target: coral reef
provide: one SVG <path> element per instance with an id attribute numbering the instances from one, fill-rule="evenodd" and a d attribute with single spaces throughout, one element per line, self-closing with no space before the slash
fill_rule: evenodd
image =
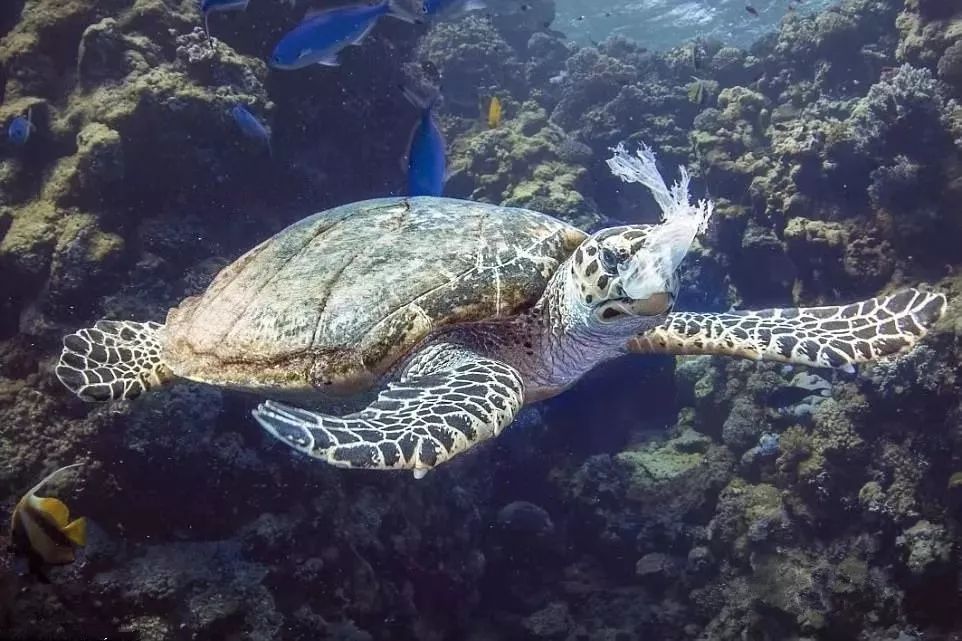
<path id="1" fill-rule="evenodd" d="M 509 106 L 507 120 L 499 128 L 487 130 L 476 129 L 459 136 L 451 147 L 451 175 L 446 192 L 453 196 L 546 212 L 582 228 L 590 228 L 598 224 L 600 217 L 596 205 L 582 194 L 587 190 L 588 170 L 578 162 L 577 153 L 565 148 L 574 145 L 564 131 L 549 122 L 545 111 L 533 102 L 525 102 L 514 109 L 514 105 Z"/>
<path id="2" fill-rule="evenodd" d="M 906 355 L 847 374 L 701 356 L 619 361 L 558 399 L 529 409 L 500 439 L 416 482 L 407 475 L 348 474 L 288 455 L 248 419 L 252 400 L 227 391 L 184 385 L 129 404 L 92 408 L 68 396 L 50 371 L 62 333 L 99 317 L 163 320 L 167 307 L 205 287 L 214 273 L 250 246 L 306 214 L 337 204 L 401 191 L 400 163 L 414 115 L 397 95 L 404 61 L 438 73 L 445 97 L 436 114 L 450 145 L 448 195 L 540 210 L 583 227 L 656 220 L 657 207 L 646 194 L 615 181 L 600 161 L 617 141 L 650 143 L 664 166 L 690 166 L 696 190 L 718 204 L 713 224 L 685 262 L 679 306 L 700 309 L 830 303 L 924 281 L 962 299 L 962 213 L 962 8 L 956 0 L 847 0 L 821 13 L 794 12 L 749 51 L 698 39 L 661 53 L 617 36 L 580 48 L 552 29 L 553 2 L 490 0 L 488 10 L 421 26 L 386 20 L 336 68 L 272 73 L 263 61 L 270 44 L 301 17 L 306 2 L 251 3 L 247 11 L 217 14 L 212 48 L 192 0 L 17 0 L 0 7 L 0 123 L 29 112 L 36 129 L 26 144 L 0 146 L 0 501 L 9 511 L 24 490 L 55 465 L 84 462 L 79 481 L 54 488 L 92 527 L 83 562 L 52 570 L 49 586 L 24 573 L 0 534 L 0 638 L 132 635 L 142 639 L 231 638 L 260 639 L 639 641 L 643 639 L 857 641 L 953 640 L 962 625 L 958 562 L 962 492 L 961 316 L 957 304 L 923 345 Z M 246 142 L 226 112 L 237 103 L 247 106 L 273 130 L 273 157 Z M 485 109 L 495 95 L 503 105 L 503 121 L 489 128 Z"/>

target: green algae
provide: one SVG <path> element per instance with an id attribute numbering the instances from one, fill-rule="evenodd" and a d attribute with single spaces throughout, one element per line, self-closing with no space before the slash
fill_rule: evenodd
<path id="1" fill-rule="evenodd" d="M 658 504 L 667 514 L 676 513 L 678 517 L 704 503 L 710 490 L 726 473 L 732 464 L 731 454 L 714 444 L 710 438 L 689 429 L 683 431 L 676 437 L 662 444 L 655 444 L 643 449 L 623 451 L 614 457 L 615 462 L 627 472 L 626 499 L 643 505 Z"/>
<path id="2" fill-rule="evenodd" d="M 58 234 L 58 227 L 64 216 L 64 212 L 47 201 L 38 201 L 29 205 L 14 209 L 10 226 L 0 243 L 0 260 L 11 269 L 35 277 L 44 275 L 49 258 L 55 246 Z"/>
<path id="3" fill-rule="evenodd" d="M 547 113 L 532 101 L 519 105 L 505 104 L 506 116 L 497 129 L 477 129 L 465 133 L 454 141 L 450 154 L 451 177 L 448 190 L 462 193 L 470 199 L 512 206 L 529 208 L 551 214 L 579 227 L 589 227 L 600 220 L 596 208 L 583 194 L 588 177 L 588 169 L 563 161 L 561 155 L 566 136 L 562 130 L 548 122 Z"/>

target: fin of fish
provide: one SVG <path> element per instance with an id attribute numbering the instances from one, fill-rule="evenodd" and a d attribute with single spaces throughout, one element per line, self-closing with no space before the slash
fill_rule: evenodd
<path id="1" fill-rule="evenodd" d="M 83 465 L 83 463 L 76 463 L 56 469 L 45 477 L 26 493 L 25 497 L 31 496 L 37 493 L 43 486 L 54 478 L 54 477 L 67 470 L 73 468 Z"/>
<path id="2" fill-rule="evenodd" d="M 60 499 L 45 497 L 45 498 L 35 498 L 37 508 L 41 510 L 51 518 L 58 527 L 63 527 L 67 525 L 69 518 L 69 509 Z"/>
<path id="3" fill-rule="evenodd" d="M 419 90 L 407 85 L 401 85 L 400 87 L 405 98 L 413 105 L 422 111 L 432 109 L 439 100 L 441 94 L 440 87 L 431 87 L 429 91 Z"/>
<path id="4" fill-rule="evenodd" d="M 487 8 L 486 0 L 465 0 L 460 3 L 455 3 L 449 11 L 445 12 L 445 17 L 448 19 L 457 19 L 462 17 L 466 14 L 470 12 Z"/>
<path id="5" fill-rule="evenodd" d="M 374 28 L 376 24 L 376 21 L 372 21 L 369 25 L 367 25 L 363 31 L 353 40 L 352 40 L 350 44 L 356 46 L 360 45 L 363 41 L 370 33 Z"/>
<path id="6" fill-rule="evenodd" d="M 322 14 L 326 14 L 330 12 L 331 8 L 323 8 L 313 7 L 306 10 L 301 20 L 302 23 L 310 19 Z"/>
<path id="7" fill-rule="evenodd" d="M 316 65 L 317 64 L 322 66 L 335 67 L 340 65 L 336 52 L 327 56 L 317 61 Z"/>
<path id="8" fill-rule="evenodd" d="M 79 546 L 86 546 L 86 529 L 87 522 L 85 517 L 80 517 L 65 526 L 62 530 L 70 541 Z"/>
<path id="9" fill-rule="evenodd" d="M 388 15 L 394 18 L 413 24 L 422 24 L 424 21 L 422 17 L 414 13 L 410 10 L 399 0 L 388 0 L 388 4 L 389 10 Z"/>

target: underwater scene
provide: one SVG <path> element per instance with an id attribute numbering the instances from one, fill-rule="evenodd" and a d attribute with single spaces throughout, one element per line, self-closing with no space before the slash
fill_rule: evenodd
<path id="1" fill-rule="evenodd" d="M 38 0 L 0 0 L 0 519 L 0 640 L 197 641 L 962 641 L 962 0 Z"/>

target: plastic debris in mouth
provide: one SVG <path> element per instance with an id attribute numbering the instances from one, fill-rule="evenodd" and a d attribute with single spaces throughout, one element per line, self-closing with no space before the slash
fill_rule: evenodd
<path id="1" fill-rule="evenodd" d="M 690 176 L 684 167 L 679 167 L 680 179 L 669 188 L 657 168 L 654 152 L 646 145 L 642 145 L 633 157 L 621 142 L 617 147 L 613 148 L 614 156 L 606 161 L 612 173 L 623 181 L 641 183 L 649 189 L 662 211 L 662 223 L 654 228 L 647 237 L 645 251 L 639 253 L 631 260 L 618 267 L 621 285 L 626 295 L 634 299 L 643 299 L 665 290 L 666 284 L 673 281 L 673 275 L 688 252 L 696 236 L 704 230 L 713 212 L 713 202 L 703 199 L 692 205 L 689 190 Z"/>

